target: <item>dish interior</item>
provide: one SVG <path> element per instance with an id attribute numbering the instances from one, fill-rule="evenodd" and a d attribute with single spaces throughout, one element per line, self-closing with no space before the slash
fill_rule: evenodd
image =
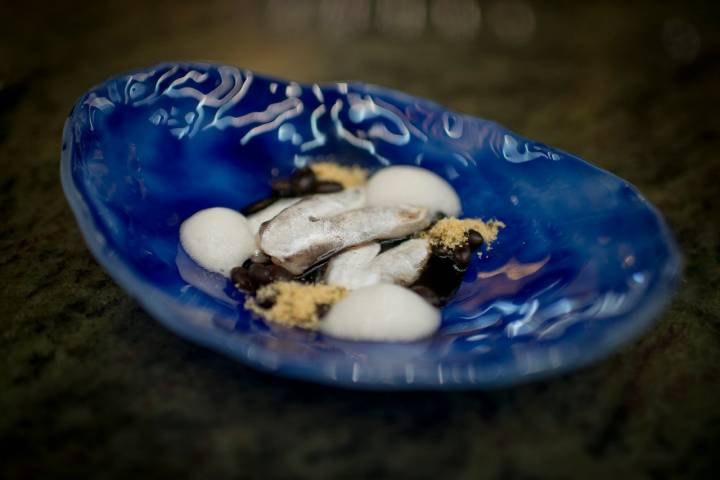
<path id="1" fill-rule="evenodd" d="M 114 78 L 91 90 L 78 101 L 64 129 L 62 171 L 64 188 L 91 250 L 114 278 L 164 324 L 180 334 L 264 369 L 318 381 L 370 387 L 495 386 L 579 366 L 606 354 L 642 331 L 669 300 L 679 271 L 680 258 L 670 234 L 655 209 L 629 183 L 562 151 L 526 139 L 492 122 L 450 112 L 433 103 L 377 87 L 359 84 L 298 85 L 231 67 L 199 64 L 165 64 Z M 179 248 L 178 232 L 181 222 L 198 210 L 218 206 L 239 209 L 269 194 L 271 177 L 287 175 L 310 160 L 322 158 L 376 169 L 389 164 L 419 165 L 448 180 L 462 198 L 463 217 L 496 218 L 507 225 L 491 249 L 474 258 L 454 299 L 443 310 L 443 324 L 436 337 L 413 344 L 378 344 L 337 341 L 317 333 L 272 326 L 254 318 L 241 307 L 245 297 L 220 276 L 200 270 Z"/>

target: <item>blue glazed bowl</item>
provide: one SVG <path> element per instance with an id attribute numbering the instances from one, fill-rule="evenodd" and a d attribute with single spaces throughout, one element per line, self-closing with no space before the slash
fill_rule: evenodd
<path id="1" fill-rule="evenodd" d="M 672 297 L 682 260 L 661 215 L 629 183 L 566 153 L 528 140 L 492 122 L 449 111 L 431 102 L 371 85 L 348 83 L 301 85 L 222 65 L 166 63 L 113 78 L 87 92 L 74 107 L 64 128 L 61 171 L 65 193 L 91 251 L 115 280 L 169 330 L 261 369 L 293 377 L 351 387 L 379 389 L 487 388 L 521 382 L 573 369 L 603 357 L 646 329 Z M 443 310 L 442 328 L 432 339 L 410 344 L 343 342 L 316 333 L 264 324 L 242 308 L 244 297 L 223 278 L 200 269 L 178 248 L 180 222 L 198 210 L 218 205 L 238 209 L 270 193 L 269 180 L 321 156 L 377 168 L 390 164 L 420 165 L 446 178 L 461 196 L 464 216 L 501 219 L 507 226 L 496 243 L 472 263 L 455 298 Z"/>

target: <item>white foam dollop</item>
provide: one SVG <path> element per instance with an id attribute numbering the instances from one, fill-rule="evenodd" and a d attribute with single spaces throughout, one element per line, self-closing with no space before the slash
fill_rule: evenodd
<path id="1" fill-rule="evenodd" d="M 332 307 L 321 323 L 321 331 L 330 336 L 347 340 L 366 341 L 411 342 L 430 336 L 439 328 L 441 319 L 440 311 L 432 306 L 416 293 L 403 287 L 391 284 L 379 284 L 350 291 L 346 297 Z"/>
<path id="2" fill-rule="evenodd" d="M 197 212 L 183 222 L 180 228 L 180 240 L 183 248 L 188 255 L 205 269 L 229 277 L 231 269 L 244 263 L 253 253 L 256 249 L 255 236 L 251 230 L 248 220 L 241 214 L 229 208 L 217 207 L 202 210 Z"/>
<path id="3" fill-rule="evenodd" d="M 406 204 L 425 207 L 437 212 L 441 212 L 449 216 L 458 216 L 461 211 L 461 205 L 459 197 L 451 185 L 445 180 L 436 174 L 426 169 L 418 167 L 401 165 L 382 169 L 372 176 L 367 184 L 367 205 L 391 205 Z"/>

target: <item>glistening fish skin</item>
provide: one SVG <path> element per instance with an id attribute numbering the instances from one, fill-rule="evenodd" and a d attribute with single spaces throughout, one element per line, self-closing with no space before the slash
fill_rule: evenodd
<path id="1" fill-rule="evenodd" d="M 418 279 L 426 265 L 431 253 L 427 239 L 411 239 L 378 255 L 381 247 L 379 243 L 374 242 L 352 248 L 336 256 L 329 262 L 325 275 L 325 283 L 343 286 L 349 289 L 355 289 L 380 283 L 392 283 L 406 286 L 412 284 Z"/>
<path id="2" fill-rule="evenodd" d="M 313 195 L 286 209 L 261 227 L 259 235 L 261 249 L 278 264 L 295 274 L 299 274 L 318 261 L 344 249 L 373 240 L 403 237 L 423 229 L 429 225 L 431 216 L 426 208 L 410 206 L 362 207 L 364 196 L 362 189 L 349 189 L 335 194 Z"/>

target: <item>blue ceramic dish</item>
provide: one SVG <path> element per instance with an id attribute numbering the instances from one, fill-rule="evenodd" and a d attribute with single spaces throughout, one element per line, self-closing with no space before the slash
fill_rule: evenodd
<path id="1" fill-rule="evenodd" d="M 65 193 L 91 251 L 114 279 L 169 330 L 266 371 L 324 383 L 371 389 L 407 389 L 486 388 L 511 384 L 574 369 L 605 356 L 646 329 L 669 301 L 679 276 L 681 259 L 674 241 L 658 212 L 627 182 L 566 153 L 526 139 L 490 121 L 451 112 L 431 102 L 374 86 L 352 83 L 302 85 L 270 78 L 228 66 L 176 63 L 159 65 L 114 78 L 90 90 L 78 101 L 66 123 L 63 137 L 61 173 Z M 180 222 L 198 210 L 218 205 L 239 209 L 267 195 L 272 174 L 285 175 L 311 158 L 333 157 L 375 168 L 390 164 L 420 165 L 446 178 L 460 194 L 465 216 L 501 219 L 507 226 L 491 250 L 474 259 L 455 298 L 444 308 L 442 329 L 430 340 L 409 344 L 343 343 L 316 333 L 267 325 L 242 309 L 243 296 L 222 278 L 199 269 L 177 246 Z"/>

